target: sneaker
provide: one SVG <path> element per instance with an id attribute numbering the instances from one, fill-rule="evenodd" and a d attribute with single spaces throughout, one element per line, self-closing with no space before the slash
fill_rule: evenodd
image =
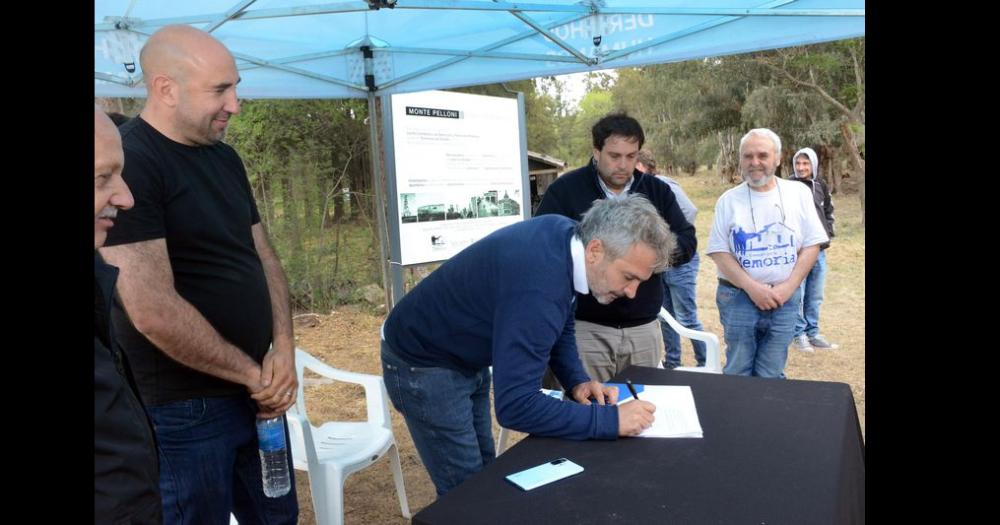
<path id="1" fill-rule="evenodd" d="M 809 353 L 814 352 L 814 350 L 810 343 L 810 338 L 804 334 L 794 337 L 793 342 L 793 346 L 798 350 Z"/>
<path id="2" fill-rule="evenodd" d="M 822 335 L 816 335 L 818 336 L 808 338 L 808 341 L 813 347 L 823 349 L 836 349 L 840 346 L 837 344 L 828 342 Z"/>
<path id="3" fill-rule="evenodd" d="M 661 363 L 664 369 L 671 369 L 671 370 L 676 368 L 681 365 L 678 362 L 677 364 L 671 363 L 665 361 Z"/>

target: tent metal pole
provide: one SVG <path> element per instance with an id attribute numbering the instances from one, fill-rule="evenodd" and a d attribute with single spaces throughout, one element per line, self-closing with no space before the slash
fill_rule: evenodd
<path id="1" fill-rule="evenodd" d="M 379 241 L 381 274 L 383 287 L 386 295 L 386 304 L 387 312 L 391 309 L 395 295 L 389 275 L 389 262 L 387 240 L 387 221 L 385 216 L 384 193 L 382 182 L 382 153 L 379 141 L 376 95 L 374 91 L 369 91 L 367 95 L 368 103 L 370 142 L 370 154 L 374 193 L 373 198 L 373 206 L 377 221 L 377 234 Z"/>
<path id="2" fill-rule="evenodd" d="M 396 177 L 394 130 L 392 96 L 384 94 L 380 96 L 382 116 L 382 148 L 384 159 L 383 165 L 385 181 L 385 191 L 388 217 L 387 222 L 387 229 L 389 250 L 388 255 L 391 301 L 386 309 L 390 312 L 406 293 L 404 278 L 404 266 L 402 265 L 400 215 Z"/>

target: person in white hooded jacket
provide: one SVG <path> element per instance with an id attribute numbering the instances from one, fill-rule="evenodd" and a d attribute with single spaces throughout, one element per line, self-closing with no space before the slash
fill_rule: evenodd
<path id="1" fill-rule="evenodd" d="M 814 348 L 835 349 L 839 345 L 829 342 L 819 331 L 819 314 L 824 295 L 825 278 L 827 270 L 826 250 L 830 245 L 830 241 L 820 245 L 820 252 L 815 264 L 800 286 L 803 295 L 800 312 L 796 323 L 793 344 L 799 351 L 812 352 Z M 797 180 L 804 183 L 810 187 L 818 216 L 829 238 L 834 238 L 834 208 L 829 190 L 825 182 L 819 175 L 819 166 L 817 154 L 813 149 L 806 147 L 797 151 L 793 157 L 793 171 L 792 180 Z"/>

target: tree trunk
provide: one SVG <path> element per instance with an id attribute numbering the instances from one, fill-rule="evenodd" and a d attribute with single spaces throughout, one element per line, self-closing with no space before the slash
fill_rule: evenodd
<path id="1" fill-rule="evenodd" d="M 370 165 L 367 161 L 369 154 L 355 156 L 357 163 L 350 176 L 350 215 L 352 221 L 356 221 L 369 218 L 366 214 L 369 204 L 364 196 L 370 193 L 369 189 L 371 177 L 371 172 Z M 363 198 L 366 202 L 361 202 Z"/>
<path id="2" fill-rule="evenodd" d="M 841 122 L 840 128 L 852 162 L 857 170 L 859 175 L 859 185 L 862 210 L 862 226 L 865 226 L 865 160 L 861 157 L 860 152 L 853 133 L 851 130 L 848 122 Z"/>
<path id="3" fill-rule="evenodd" d="M 343 219 L 344 213 L 344 201 L 342 193 L 340 192 L 339 187 L 332 197 L 334 205 L 333 218 L 333 222 L 338 223 Z"/>
<path id="4" fill-rule="evenodd" d="M 836 163 L 835 160 L 835 149 L 825 144 L 818 146 L 819 164 L 820 173 L 830 190 L 831 194 L 837 194 L 840 189 L 840 182 L 835 170 Z"/>
<path id="5" fill-rule="evenodd" d="M 718 167 L 718 171 L 721 183 L 736 183 L 738 178 L 738 169 L 735 163 L 736 155 L 736 139 L 733 133 L 720 131 L 717 135 L 720 147 L 719 154 L 715 163 Z"/>
<path id="6" fill-rule="evenodd" d="M 830 163 L 830 170 L 829 177 L 831 181 L 831 194 L 836 194 L 840 191 L 842 183 L 841 163 L 838 158 L 838 161 Z"/>
<path id="7" fill-rule="evenodd" d="M 256 187 L 255 198 L 262 221 L 267 231 L 271 231 L 274 217 L 271 201 L 267 190 L 269 182 L 267 177 L 263 171 L 258 174 Z"/>
<path id="8" fill-rule="evenodd" d="M 296 202 L 294 178 L 297 174 L 294 169 L 290 170 L 281 177 L 282 193 L 282 218 L 289 233 L 292 241 L 291 245 L 294 251 L 293 258 L 301 255 L 303 246 L 302 235 Z"/>
<path id="9" fill-rule="evenodd" d="M 301 204 L 302 222 L 302 227 L 304 234 L 310 231 L 316 226 L 322 225 L 322 217 L 316 215 L 321 209 L 318 205 L 317 192 L 323 192 L 318 185 L 315 166 L 309 164 L 304 153 L 294 156 L 295 170 L 297 181 L 297 188 L 298 200 Z"/>

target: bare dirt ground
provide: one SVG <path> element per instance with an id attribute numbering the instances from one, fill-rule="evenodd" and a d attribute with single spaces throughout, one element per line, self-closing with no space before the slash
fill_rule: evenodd
<path id="1" fill-rule="evenodd" d="M 829 267 L 826 286 L 826 298 L 822 308 L 821 326 L 827 338 L 840 344 L 840 349 L 809 354 L 790 349 L 786 370 L 787 378 L 843 382 L 851 386 L 863 432 L 865 419 L 865 269 L 864 230 L 860 225 L 861 211 L 856 195 L 834 196 L 837 209 L 837 237 L 827 255 Z M 357 372 L 380 375 L 379 328 L 385 313 L 361 306 L 347 306 L 312 318 L 312 326 L 296 326 L 297 345 L 334 367 Z M 383 457 L 375 464 L 349 477 L 345 486 L 345 524 L 395 524 L 409 522 L 401 516 L 387 459 Z M 725 188 L 709 175 L 701 174 L 697 177 L 678 177 L 680 182 L 700 210 L 696 223 L 702 260 L 698 281 L 699 317 L 706 329 L 722 338 L 723 333 L 715 303 L 716 267 L 704 253 L 715 201 Z M 366 417 L 362 388 L 343 384 L 306 386 L 307 411 L 314 425 L 327 420 L 362 420 Z M 414 514 L 435 499 L 434 487 L 421 463 L 401 416 L 390 406 L 393 428 L 399 447 L 410 509 Z M 301 513 L 300 524 L 314 524 L 307 472 L 295 471 Z M 685 342 L 682 360 L 685 365 L 694 365 L 689 343 Z M 515 431 L 515 440 L 524 437 Z M 500 430 L 494 422 L 494 435 Z"/>

